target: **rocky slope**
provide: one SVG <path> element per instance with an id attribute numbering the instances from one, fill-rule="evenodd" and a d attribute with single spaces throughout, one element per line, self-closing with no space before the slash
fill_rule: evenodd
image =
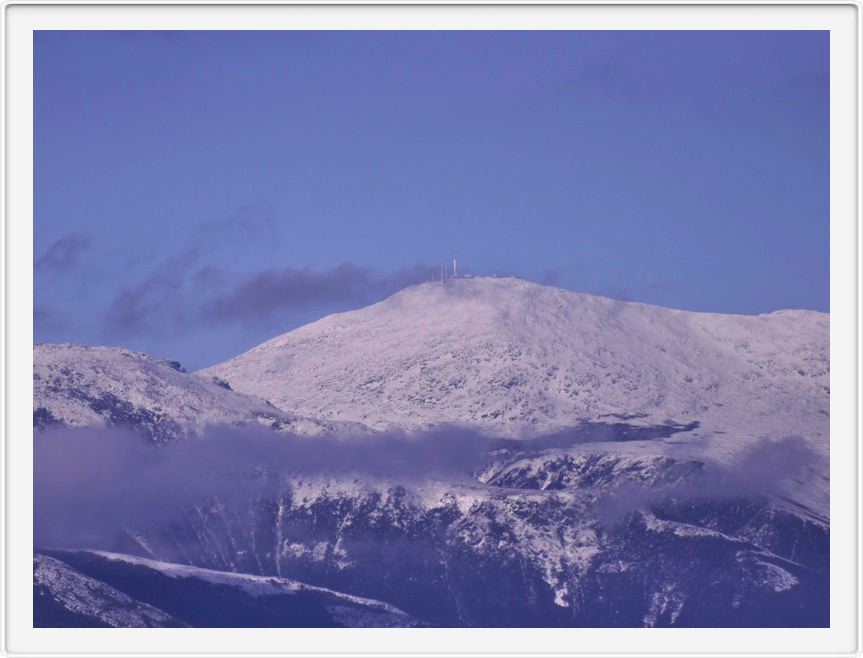
<path id="1" fill-rule="evenodd" d="M 199 627 L 416 627 L 419 622 L 390 605 L 369 599 L 345 594 L 287 579 L 220 572 L 144 559 L 120 554 L 88 551 L 50 551 L 54 556 L 39 554 L 35 557 L 35 615 L 40 626 L 66 626 L 72 615 L 89 618 L 94 626 L 140 627 L 191 626 Z"/>
<path id="2" fill-rule="evenodd" d="M 704 480 L 704 463 L 590 451 L 561 465 L 559 454 L 549 455 L 544 465 L 533 455 L 531 468 L 493 464 L 480 476 L 487 483 L 431 479 L 419 482 L 312 475 L 286 477 L 279 494 L 242 499 L 218 497 L 177 502 L 186 512 L 168 521 L 142 523 L 115 536 L 117 549 L 218 570 L 303 579 L 315 584 L 391 602 L 412 615 L 444 626 L 743 626 L 824 625 L 827 619 L 827 562 L 830 535 L 826 521 L 755 493 L 693 494 Z"/>
<path id="3" fill-rule="evenodd" d="M 186 625 L 160 610 L 136 600 L 105 583 L 85 575 L 58 559 L 42 554 L 35 554 L 34 559 L 34 627 L 178 627 Z"/>
<path id="4" fill-rule="evenodd" d="M 269 426 L 279 430 L 311 435 L 330 432 L 349 433 L 363 430 L 359 425 L 315 420 L 287 413 L 274 407 L 263 399 L 233 391 L 224 381 L 185 372 L 179 364 L 121 348 L 89 347 L 71 345 L 35 344 L 34 352 L 34 426 L 38 429 L 60 426 L 113 426 L 130 428 L 159 443 L 201 435 L 206 427 L 216 425 L 249 426 Z"/>

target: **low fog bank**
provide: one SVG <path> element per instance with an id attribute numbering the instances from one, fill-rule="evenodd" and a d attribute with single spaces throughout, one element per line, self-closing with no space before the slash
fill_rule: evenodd
<path id="1" fill-rule="evenodd" d="M 465 429 L 447 428 L 415 435 L 395 434 L 343 438 L 334 436 L 310 437 L 279 433 L 263 428 L 212 427 L 201 438 L 175 442 L 159 448 L 142 440 L 139 435 L 115 428 L 61 428 L 36 433 L 34 440 L 34 515 L 36 545 L 60 547 L 96 547 L 109 530 L 157 521 L 167 523 L 180 518 L 193 503 L 217 498 L 224 503 L 279 496 L 285 476 L 322 474 L 370 479 L 386 478 L 408 484 L 432 477 L 467 481 L 489 450 L 490 439 Z"/>
<path id="2" fill-rule="evenodd" d="M 202 439 L 179 441 L 157 449 L 136 435 L 112 428 L 65 428 L 36 433 L 34 440 L 35 546 L 62 548 L 105 548 L 123 528 L 180 522 L 193 506 L 217 499 L 223 504 L 275 498 L 282 494 L 285 477 L 307 474 L 372 480 L 383 478 L 409 486 L 430 478 L 477 484 L 472 474 L 489 458 L 497 440 L 462 428 L 446 428 L 414 435 L 394 434 L 359 437 L 309 437 L 281 434 L 262 428 L 210 428 Z M 728 465 L 708 464 L 696 477 L 664 487 L 649 488 L 630 483 L 611 488 L 594 506 L 597 519 L 611 524 L 633 509 L 649 506 L 665 498 L 726 498 L 766 494 L 780 495 L 789 481 L 808 479 L 821 460 L 801 438 L 758 442 Z"/>

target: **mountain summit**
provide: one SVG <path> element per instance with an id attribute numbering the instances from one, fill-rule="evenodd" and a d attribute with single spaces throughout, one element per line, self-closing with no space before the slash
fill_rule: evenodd
<path id="1" fill-rule="evenodd" d="M 202 373 L 228 381 L 235 390 L 267 399 L 277 407 L 310 417 L 360 422 L 379 430 L 394 428 L 415 430 L 452 422 L 503 436 L 522 438 L 563 430 L 588 422 L 627 422 L 643 425 L 699 422 L 703 436 L 713 431 L 754 437 L 800 435 L 826 446 L 829 406 L 829 315 L 811 311 L 783 311 L 756 316 L 688 312 L 576 293 L 512 278 L 462 278 L 408 287 L 383 301 L 360 310 L 332 315 L 277 337 Z"/>

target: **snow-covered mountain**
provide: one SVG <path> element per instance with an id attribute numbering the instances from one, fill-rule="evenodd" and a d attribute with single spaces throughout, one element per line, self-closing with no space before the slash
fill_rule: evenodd
<path id="1" fill-rule="evenodd" d="M 206 461 L 220 486 L 212 490 L 192 487 L 182 467 L 177 497 L 157 515 L 142 499 L 143 515 L 114 515 L 99 532 L 86 532 L 90 548 L 139 556 L 80 553 L 58 556 L 81 577 L 63 576 L 114 610 L 132 610 L 129 625 L 148 624 L 153 613 L 194 625 L 202 623 L 127 587 L 132 572 L 146 584 L 180 576 L 184 606 L 212 595 L 214 586 L 230 586 L 239 616 L 258 608 L 251 589 L 282 587 L 287 578 L 396 605 L 414 619 L 450 626 L 824 626 L 829 624 L 829 315 L 806 311 L 783 311 L 755 317 L 687 312 L 578 294 L 514 279 L 477 278 L 416 285 L 365 309 L 331 316 L 273 339 L 225 363 L 191 375 L 175 364 L 125 350 L 41 345 L 34 350 L 34 424 L 117 425 L 135 428 L 159 442 L 200 435 L 208 425 L 268 426 L 304 434 L 351 434 L 350 442 L 311 440 L 302 450 L 324 449 L 319 469 L 299 468 L 296 461 L 267 459 L 262 447 L 260 465 L 240 469 L 233 457 Z M 339 445 L 357 446 L 357 432 L 371 428 L 411 442 L 413 431 L 437 428 L 429 437 L 480 440 L 463 454 L 470 467 L 442 472 L 380 470 L 381 454 L 372 453 L 376 476 L 338 456 Z M 387 448 L 393 436 L 364 437 L 366 447 Z M 454 442 L 437 442 L 434 449 L 459 451 Z M 369 623 L 361 614 L 347 625 Z M 64 523 L 75 509 L 63 506 Z"/>
<path id="2" fill-rule="evenodd" d="M 491 465 L 479 481 L 421 480 L 285 474 L 278 494 L 241 499 L 234 496 L 176 501 L 177 516 L 157 521 L 147 520 L 116 536 L 117 549 L 175 563 L 192 564 L 227 573 L 235 572 L 300 579 L 321 586 L 389 602 L 419 618 L 444 626 L 743 626 L 822 625 L 826 623 L 828 531 L 826 520 L 755 493 L 705 491 L 705 463 L 616 454 L 614 445 L 587 449 L 567 460 L 554 451 L 544 458 L 509 455 L 513 462 Z"/>
<path id="3" fill-rule="evenodd" d="M 756 316 L 688 312 L 576 293 L 512 278 L 463 278 L 412 286 L 381 302 L 356 311 L 333 315 L 277 337 L 201 374 L 224 379 L 236 390 L 264 398 L 281 408 L 316 418 L 360 422 L 380 431 L 392 428 L 415 430 L 443 424 L 466 425 L 496 436 L 523 438 L 623 423 L 628 427 L 687 427 L 668 440 L 690 456 L 727 461 L 762 438 L 802 437 L 821 458 L 824 469 L 795 490 L 800 502 L 826 515 L 828 501 L 826 465 L 829 441 L 829 315 L 811 311 L 783 311 Z M 643 448 L 648 453 L 665 454 L 669 444 L 653 441 Z"/>
<path id="4" fill-rule="evenodd" d="M 111 426 L 128 427 L 160 443 L 181 438 L 200 436 L 206 427 L 214 425 L 230 425 L 271 426 L 279 430 L 311 435 L 337 431 L 347 433 L 363 429 L 356 425 L 314 420 L 285 412 L 254 396 L 235 392 L 223 381 L 184 372 L 179 363 L 120 348 L 85 347 L 73 345 L 35 344 L 34 352 L 34 427 L 41 428 L 56 426 Z"/>
<path id="5" fill-rule="evenodd" d="M 34 617 L 38 626 L 68 626 L 73 620 L 78 626 L 149 627 L 193 626 L 200 627 L 414 627 L 422 624 L 391 605 L 371 599 L 350 595 L 288 579 L 222 572 L 100 551 L 49 551 L 52 555 L 36 554 L 34 558 Z"/>
<path id="6" fill-rule="evenodd" d="M 688 312 L 576 293 L 512 278 L 465 278 L 412 286 L 381 302 L 356 311 L 332 315 L 275 338 L 202 374 L 227 380 L 235 390 L 262 397 L 278 407 L 312 417 L 362 422 L 376 429 L 417 429 L 446 423 L 467 424 L 496 435 L 521 438 L 570 428 L 581 423 L 622 419 L 641 425 L 699 422 L 703 433 L 718 431 L 767 436 L 800 434 L 824 444 L 827 436 L 829 406 L 828 315 L 809 311 L 783 311 L 755 317 Z"/>
<path id="7" fill-rule="evenodd" d="M 83 574 L 56 558 L 37 553 L 34 557 L 34 627 L 45 627 L 181 627 L 186 625 L 163 611 L 134 599 L 106 583 Z"/>

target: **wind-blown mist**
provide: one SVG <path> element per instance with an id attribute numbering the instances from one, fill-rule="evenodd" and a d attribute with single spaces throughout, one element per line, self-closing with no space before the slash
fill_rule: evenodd
<path id="1" fill-rule="evenodd" d="M 68 428 L 36 433 L 34 445 L 35 471 L 35 546 L 100 548 L 124 529 L 142 524 L 178 522 L 193 504 L 216 499 L 226 502 L 278 497 L 286 477 L 308 474 L 368 480 L 383 479 L 408 485 L 430 479 L 476 483 L 472 476 L 500 443 L 493 439 L 465 429 L 451 427 L 414 435 L 394 434 L 359 437 L 307 437 L 274 433 L 263 429 L 211 428 L 201 440 L 179 441 L 162 448 L 154 448 L 133 434 L 110 428 Z M 617 523 L 626 513 L 668 499 L 717 499 L 780 493 L 782 484 L 805 475 L 820 459 L 802 439 L 791 438 L 757 443 L 728 464 L 707 463 L 697 477 L 661 487 L 649 487 L 627 482 L 612 487 L 592 505 L 597 519 L 607 524 Z M 531 441 L 523 442 L 529 452 Z"/>
<path id="2" fill-rule="evenodd" d="M 411 436 L 395 434 L 366 437 L 309 437 L 277 433 L 263 429 L 212 428 L 199 440 L 179 441 L 159 449 L 143 442 L 139 436 L 116 429 L 96 428 L 65 428 L 36 434 L 34 445 L 35 475 L 35 545 L 94 547 L 123 528 L 158 520 L 168 522 L 185 511 L 184 505 L 217 497 L 222 501 L 278 495 L 283 476 L 302 474 L 348 475 L 369 478 L 389 478 L 411 483 L 431 476 L 467 480 L 489 448 L 490 440 L 476 433 L 452 428 Z"/>
<path id="3" fill-rule="evenodd" d="M 815 451 L 801 437 L 787 437 L 780 439 L 762 439 L 739 453 L 728 463 L 706 462 L 696 478 L 687 478 L 662 487 L 646 487 L 634 482 L 622 482 L 597 501 L 593 511 L 599 520 L 607 524 L 618 523 L 627 513 L 640 508 L 647 508 L 664 501 L 719 501 L 763 496 L 782 497 L 787 495 L 789 485 L 811 477 L 823 467 L 824 457 Z"/>

